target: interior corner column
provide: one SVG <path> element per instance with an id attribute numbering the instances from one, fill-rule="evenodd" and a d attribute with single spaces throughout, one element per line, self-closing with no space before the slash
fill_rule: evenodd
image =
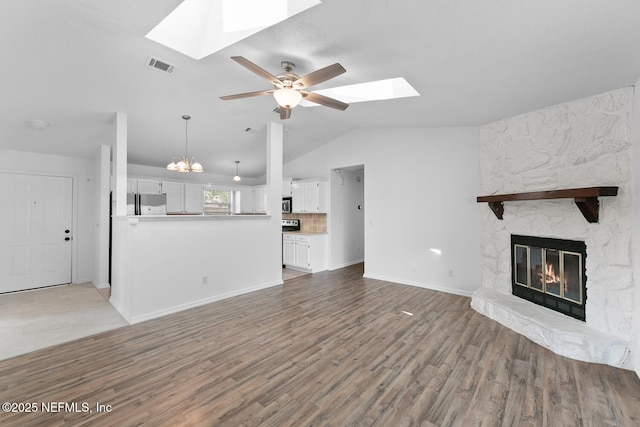
<path id="1" fill-rule="evenodd" d="M 283 128 L 281 124 L 270 121 L 267 125 L 267 161 L 266 182 L 268 194 L 268 199 L 267 213 L 271 215 L 280 222 L 282 214 L 281 204 L 282 190 L 283 156 Z"/>
<path id="2" fill-rule="evenodd" d="M 115 117 L 116 133 L 115 137 L 114 160 L 115 189 L 113 191 L 115 203 L 114 216 L 127 216 L 127 202 L 126 198 L 127 186 L 127 151 L 128 147 L 127 132 L 127 114 L 118 112 Z"/>

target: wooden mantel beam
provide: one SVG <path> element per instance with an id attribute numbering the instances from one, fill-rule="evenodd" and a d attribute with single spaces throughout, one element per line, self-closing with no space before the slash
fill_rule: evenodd
<path id="1" fill-rule="evenodd" d="M 604 186 L 602 187 L 592 187 L 545 191 L 483 196 L 477 197 L 477 202 L 487 202 L 490 208 L 494 213 L 498 219 L 503 220 L 504 207 L 503 202 L 508 201 L 542 200 L 568 198 L 573 198 L 575 203 L 589 223 L 597 223 L 599 219 L 599 202 L 598 197 L 603 196 L 616 196 L 618 191 L 618 187 L 610 186 Z"/>

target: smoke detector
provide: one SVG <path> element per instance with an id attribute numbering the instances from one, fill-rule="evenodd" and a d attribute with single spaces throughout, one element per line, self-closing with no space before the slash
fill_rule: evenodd
<path id="1" fill-rule="evenodd" d="M 150 56 L 147 59 L 147 66 L 156 70 L 166 73 L 171 74 L 175 71 L 176 67 L 175 65 L 170 64 L 165 61 Z"/>

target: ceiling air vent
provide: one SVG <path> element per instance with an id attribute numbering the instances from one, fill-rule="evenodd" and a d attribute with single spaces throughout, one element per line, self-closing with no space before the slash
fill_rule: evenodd
<path id="1" fill-rule="evenodd" d="M 176 66 L 171 64 L 169 64 L 156 58 L 151 57 L 147 57 L 147 66 L 154 69 L 170 74 L 172 74 L 175 70 Z"/>

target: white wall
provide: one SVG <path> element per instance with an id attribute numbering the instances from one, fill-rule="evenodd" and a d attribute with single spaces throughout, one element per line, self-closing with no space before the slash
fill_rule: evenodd
<path id="1" fill-rule="evenodd" d="M 328 229 L 330 237 L 330 245 L 328 269 L 333 270 L 364 261 L 364 215 L 365 203 L 364 198 L 365 174 L 362 166 L 355 170 L 341 168 L 337 174 L 335 169 L 330 176 L 330 205 L 331 213 L 328 217 Z"/>
<path id="2" fill-rule="evenodd" d="M 109 225 L 110 219 L 109 215 L 110 201 L 110 157 L 111 151 L 109 146 L 105 145 L 101 145 L 97 149 L 93 160 L 94 164 L 94 183 L 95 187 L 93 204 L 94 204 L 95 255 L 94 259 L 93 276 L 92 280 L 95 286 L 101 288 L 109 286 L 109 273 L 108 269 L 109 259 Z"/>
<path id="3" fill-rule="evenodd" d="M 348 133 L 285 165 L 283 175 L 297 178 L 329 178 L 331 169 L 363 164 L 365 168 L 365 276 L 467 295 L 480 285 L 480 208 L 475 200 L 479 193 L 479 156 L 477 128 L 439 128 L 435 129 L 387 129 L 359 130 Z M 441 256 L 431 252 L 431 248 L 441 250 Z"/>
<path id="4" fill-rule="evenodd" d="M 636 289 L 635 294 L 635 308 L 634 357 L 632 361 L 635 372 L 640 378 L 640 292 L 638 282 L 640 278 L 640 173 L 640 80 L 637 81 L 634 90 L 634 103 L 631 121 L 631 133 L 633 184 L 634 189 L 633 196 L 635 201 L 634 206 L 633 246 L 632 250 L 633 268 L 633 275 Z"/>
<path id="5" fill-rule="evenodd" d="M 95 242 L 94 201 L 95 203 L 94 191 L 100 191 L 95 187 L 94 178 L 94 159 L 89 159 L 52 155 L 0 149 L 0 156 L 2 163 L 0 167 L 2 172 L 44 175 L 72 177 L 73 183 L 73 218 L 74 224 L 72 254 L 72 283 L 92 282 L 93 276 Z M 21 165 L 18 167 L 12 167 L 8 165 Z"/>
<path id="6" fill-rule="evenodd" d="M 280 225 L 275 217 L 226 217 L 174 218 L 156 220 L 148 218 L 118 218 L 114 220 L 114 237 L 118 236 L 114 249 L 113 304 L 128 322 L 134 323 L 281 283 L 280 252 Z M 203 284 L 203 275 L 208 283 Z"/>

